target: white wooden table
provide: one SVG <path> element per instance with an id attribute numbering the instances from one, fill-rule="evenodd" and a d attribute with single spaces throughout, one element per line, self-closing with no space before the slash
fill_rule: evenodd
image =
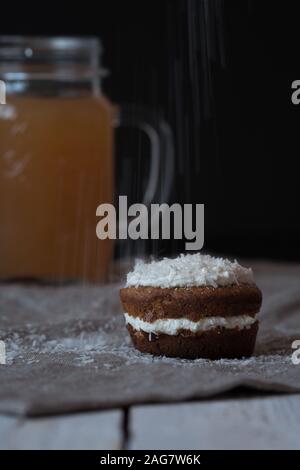
<path id="1" fill-rule="evenodd" d="M 110 411 L 86 413 L 33 419 L 0 415 L 0 449 L 7 449 L 166 449 L 174 450 L 207 449 L 300 449 L 300 395 L 262 395 L 254 397 L 249 394 L 245 396 L 231 396 L 202 401 L 167 405 L 153 405 L 132 407 L 126 411 L 118 409 Z"/>

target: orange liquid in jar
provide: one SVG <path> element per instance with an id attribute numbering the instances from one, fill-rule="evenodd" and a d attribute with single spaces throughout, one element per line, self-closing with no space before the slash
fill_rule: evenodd
<path id="1" fill-rule="evenodd" d="M 111 203 L 113 199 L 113 150 L 112 105 L 104 98 L 80 97 L 72 98 L 8 97 L 6 105 L 0 105 L 0 278 L 84 279 L 92 281 L 103 280 L 106 275 L 112 252 L 112 242 L 108 240 L 101 241 L 96 238 L 96 207 L 103 202 Z"/>

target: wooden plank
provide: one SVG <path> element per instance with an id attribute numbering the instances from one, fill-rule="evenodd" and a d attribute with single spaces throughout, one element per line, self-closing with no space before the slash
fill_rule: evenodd
<path id="1" fill-rule="evenodd" d="M 276 397 L 211 401 L 172 405 L 164 405 L 135 407 L 131 409 L 131 435 L 129 449 L 208 449 L 300 449 L 300 395 L 276 396 Z"/>
<path id="2" fill-rule="evenodd" d="M 47 450 L 62 449 L 94 449 L 98 450 L 105 449 L 120 449 L 122 444 L 122 411 L 110 411 L 102 412 L 86 413 L 55 417 L 27 419 L 4 416 L 0 416 L 0 449 L 43 449 Z"/>

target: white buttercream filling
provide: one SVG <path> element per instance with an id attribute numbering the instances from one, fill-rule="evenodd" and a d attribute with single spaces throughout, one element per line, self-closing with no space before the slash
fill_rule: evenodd
<path id="1" fill-rule="evenodd" d="M 254 284 L 252 269 L 241 266 L 237 261 L 232 262 L 228 259 L 218 258 L 198 253 L 193 254 L 181 255 L 175 259 L 169 258 L 165 258 L 161 260 L 155 260 L 147 263 L 141 260 L 137 260 L 133 271 L 128 273 L 126 287 L 132 287 L 145 286 L 166 288 L 200 286 L 211 286 L 215 287 L 236 284 Z"/>
<path id="2" fill-rule="evenodd" d="M 177 335 L 180 330 L 187 330 L 194 333 L 201 331 L 207 331 L 219 327 L 230 329 L 237 328 L 241 329 L 250 327 L 256 320 L 255 318 L 248 315 L 242 315 L 230 317 L 215 316 L 202 318 L 200 321 L 195 322 L 185 318 L 171 319 L 159 319 L 151 323 L 132 316 L 127 313 L 124 313 L 126 324 L 130 324 L 135 330 L 142 331 L 147 333 Z"/>

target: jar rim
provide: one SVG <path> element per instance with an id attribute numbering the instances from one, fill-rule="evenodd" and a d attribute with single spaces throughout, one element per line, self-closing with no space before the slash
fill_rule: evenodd
<path id="1" fill-rule="evenodd" d="M 75 54 L 78 53 L 96 54 L 100 55 L 102 52 L 102 45 L 100 39 L 95 36 L 22 36 L 14 35 L 10 36 L 6 35 L 4 36 L 0 36 L 0 58 L 8 55 L 12 56 L 15 54 L 17 55 L 21 53 L 25 59 L 31 57 L 35 54 L 54 53 L 66 54 L 71 53 Z M 31 48 L 32 55 L 28 52 Z"/>
<path id="2" fill-rule="evenodd" d="M 51 78 L 55 78 L 59 80 L 72 80 L 80 78 L 83 79 L 89 79 L 95 76 L 102 77 L 107 75 L 107 71 L 101 68 L 100 62 L 102 50 L 102 45 L 100 39 L 95 36 L 0 36 L 0 77 L 8 81 L 37 80 L 46 80 Z"/>

